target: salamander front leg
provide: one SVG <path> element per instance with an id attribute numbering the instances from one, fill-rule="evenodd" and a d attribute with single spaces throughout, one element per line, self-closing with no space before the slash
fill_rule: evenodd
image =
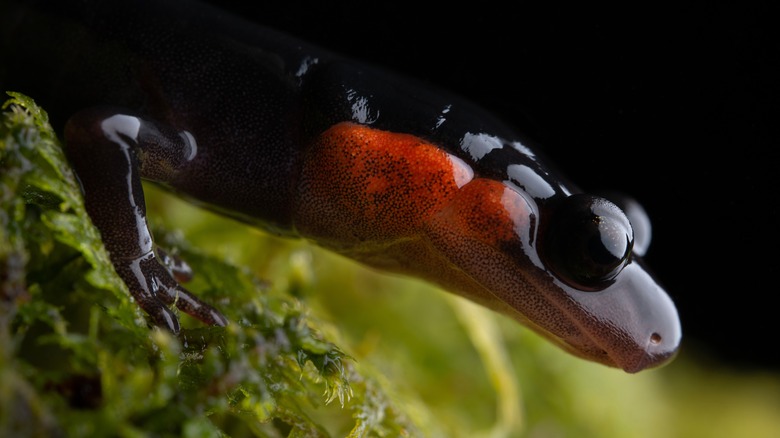
<path id="1" fill-rule="evenodd" d="M 146 218 L 145 202 L 140 178 L 142 168 L 147 167 L 153 170 L 164 168 L 169 175 L 156 174 L 158 181 L 171 176 L 186 160 L 189 153 L 187 140 L 171 129 L 112 108 L 95 108 L 80 112 L 69 119 L 65 129 L 66 154 L 81 183 L 87 211 L 101 234 L 114 266 L 140 307 L 148 314 L 154 324 L 178 334 L 180 326 L 177 317 L 167 306 L 171 305 L 207 324 L 225 326 L 228 320 L 218 311 L 200 300 L 180 285 L 173 276 L 187 271 L 162 252 L 156 251 Z M 156 163 L 146 166 L 146 162 Z"/>

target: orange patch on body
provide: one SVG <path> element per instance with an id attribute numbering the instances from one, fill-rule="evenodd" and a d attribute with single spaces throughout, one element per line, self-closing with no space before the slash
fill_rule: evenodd
<path id="1" fill-rule="evenodd" d="M 361 125 L 345 122 L 334 126 L 322 134 L 307 152 L 300 180 L 296 212 L 296 226 L 301 234 L 332 247 L 374 243 L 379 244 L 419 236 L 426 221 L 450 202 L 461 186 L 473 178 L 473 172 L 465 163 L 432 144 L 412 135 L 388 132 Z"/>
<path id="2" fill-rule="evenodd" d="M 518 234 L 527 228 L 531 210 L 524 198 L 512 189 L 497 181 L 479 178 L 464 186 L 446 207 L 439 212 L 431 222 L 431 226 L 449 229 L 453 234 L 464 238 L 475 239 L 481 242 L 495 246 L 499 245 L 503 242 L 510 242 L 518 240 Z"/>

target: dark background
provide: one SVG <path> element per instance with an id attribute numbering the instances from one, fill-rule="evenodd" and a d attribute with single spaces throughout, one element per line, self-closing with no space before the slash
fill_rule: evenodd
<path id="1" fill-rule="evenodd" d="M 595 7 L 591 3 L 562 6 L 537 1 L 498 7 L 477 3 L 421 10 L 421 3 L 319 2 L 311 6 L 292 2 L 231 7 L 234 11 L 327 48 L 423 79 L 476 101 L 532 135 L 567 176 L 584 189 L 616 189 L 638 198 L 651 216 L 655 236 L 646 259 L 678 305 L 684 329 L 684 352 L 736 368 L 780 370 L 780 355 L 777 351 L 778 318 L 776 273 L 780 270 L 780 210 L 776 179 L 780 166 L 777 139 L 780 71 L 777 67 L 779 40 L 771 37 L 770 9 L 754 3 L 741 3 L 737 6 L 689 6 L 678 2 L 673 8 Z"/>

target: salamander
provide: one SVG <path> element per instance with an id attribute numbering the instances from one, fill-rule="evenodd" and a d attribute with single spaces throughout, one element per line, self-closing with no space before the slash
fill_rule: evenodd
<path id="1" fill-rule="evenodd" d="M 371 267 L 422 278 L 514 319 L 577 356 L 633 373 L 669 362 L 679 349 L 682 329 L 673 301 L 642 261 L 649 242 L 648 219 L 639 205 L 584 192 L 553 170 L 534 143 L 507 122 L 463 98 L 416 80 L 356 61 L 200 3 L 165 0 L 109 1 L 5 1 L 0 7 L 4 61 L 0 67 L 1 88 L 29 94 L 48 110 L 53 125 L 63 134 L 66 155 L 81 183 L 89 216 L 100 231 L 114 267 L 152 323 L 178 334 L 179 323 L 173 307 L 209 325 L 228 325 L 222 313 L 182 287 L 168 256 L 155 245 L 148 224 L 141 178 L 152 181 L 197 204 L 281 236 L 306 239 Z"/>

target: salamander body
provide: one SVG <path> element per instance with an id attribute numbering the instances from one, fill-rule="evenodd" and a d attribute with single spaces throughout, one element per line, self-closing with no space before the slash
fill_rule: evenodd
<path id="1" fill-rule="evenodd" d="M 209 324 L 226 325 L 227 318 L 179 285 L 149 233 L 140 178 L 151 180 L 198 204 L 283 236 L 304 238 L 373 267 L 420 277 L 515 319 L 580 357 L 633 372 L 665 363 L 676 354 L 682 334 L 675 305 L 640 260 L 650 240 L 642 208 L 582 192 L 548 167 L 529 139 L 487 111 L 455 95 L 344 57 L 195 2 L 141 0 L 132 2 L 97 1 L 5 2 L 0 8 L 5 59 L 0 71 L 2 89 L 27 93 L 49 111 L 54 126 L 63 132 L 67 155 L 82 184 L 88 211 L 103 237 L 115 267 L 153 323 L 178 333 L 179 325 L 171 305 Z"/>

